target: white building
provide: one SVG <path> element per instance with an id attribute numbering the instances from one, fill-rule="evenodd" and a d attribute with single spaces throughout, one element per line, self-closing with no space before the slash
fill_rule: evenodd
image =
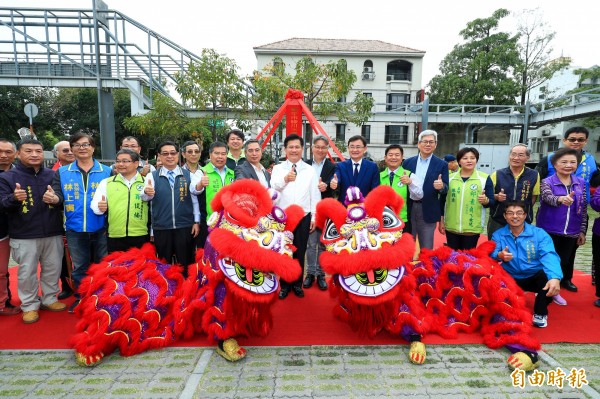
<path id="1" fill-rule="evenodd" d="M 257 58 L 258 70 L 262 70 L 267 64 L 284 63 L 287 73 L 293 73 L 296 61 L 309 54 L 317 63 L 324 64 L 342 59 L 346 61 L 348 69 L 354 71 L 358 78 L 346 101 L 352 101 L 357 91 L 373 97 L 376 103 L 386 103 L 386 110 L 391 110 L 403 104 L 421 102 L 420 94 L 422 87 L 422 63 L 425 52 L 398 45 L 375 40 L 322 39 L 294 38 L 255 47 L 254 51 Z M 369 121 L 361 127 L 353 125 L 347 125 L 335 120 L 321 124 L 330 137 L 346 140 L 351 136 L 360 134 L 367 139 L 370 156 L 376 160 L 383 158 L 385 148 L 390 144 L 397 144 L 413 146 L 416 128 L 415 123 L 373 122 Z M 409 150 L 407 155 L 414 151 Z"/>
<path id="2" fill-rule="evenodd" d="M 531 162 L 538 162 L 543 157 L 561 147 L 563 137 L 565 131 L 574 126 L 582 126 L 581 120 L 571 120 L 549 125 L 545 125 L 536 130 L 529 130 L 528 135 L 528 144 L 532 151 Z M 529 102 L 534 105 L 565 95 L 569 91 L 579 87 L 579 76 L 573 72 L 580 68 L 571 66 L 556 72 L 551 78 L 543 84 L 531 90 L 529 94 Z M 588 143 L 584 149 L 593 154 L 597 160 L 600 153 L 598 150 L 598 141 L 600 134 L 599 129 L 590 130 L 590 135 Z M 583 82 L 582 85 L 598 85 L 600 82 Z"/>

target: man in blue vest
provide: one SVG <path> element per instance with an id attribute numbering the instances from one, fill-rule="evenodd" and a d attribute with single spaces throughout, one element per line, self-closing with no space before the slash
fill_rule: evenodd
<path id="1" fill-rule="evenodd" d="M 56 205 L 62 204 L 64 209 L 66 238 L 73 265 L 72 278 L 76 289 L 84 278 L 91 263 L 99 262 L 107 254 L 106 215 L 95 215 L 91 208 L 91 203 L 96 189 L 102 180 L 111 175 L 111 168 L 101 164 L 94 158 L 95 142 L 92 136 L 79 131 L 68 139 L 75 158 L 75 162 L 59 168 L 54 177 L 52 188 L 56 195 Z M 74 313 L 74 309 L 79 303 L 79 295 L 76 291 L 76 300 L 69 309 L 69 313 Z"/>

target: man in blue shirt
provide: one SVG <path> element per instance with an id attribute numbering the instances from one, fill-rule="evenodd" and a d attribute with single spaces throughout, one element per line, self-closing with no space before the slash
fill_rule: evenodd
<path id="1" fill-rule="evenodd" d="M 497 246 L 490 256 L 500 261 L 503 268 L 514 278 L 517 285 L 525 291 L 533 292 L 537 294 L 534 305 L 533 325 L 540 328 L 547 327 L 548 304 L 552 301 L 552 297 L 559 293 L 562 274 L 559 257 L 555 250 L 550 236 L 543 230 L 525 222 L 527 206 L 522 202 L 507 202 L 504 215 L 507 225 L 494 232 L 492 238 Z"/>

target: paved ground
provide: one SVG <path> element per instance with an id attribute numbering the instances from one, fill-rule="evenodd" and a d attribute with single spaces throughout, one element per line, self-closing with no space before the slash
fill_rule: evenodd
<path id="1" fill-rule="evenodd" d="M 526 375 L 524 380 L 516 373 L 513 378 L 505 362 L 509 354 L 506 350 L 493 351 L 482 345 L 429 345 L 427 364 L 420 366 L 411 365 L 407 359 L 408 347 L 404 345 L 352 347 L 334 346 L 290 347 L 249 347 L 248 358 L 234 364 L 226 362 L 210 348 L 170 348 L 126 358 L 113 354 L 93 369 L 76 366 L 72 351 L 0 351 L 0 398 L 203 398 L 374 398 L 529 398 L 600 398 L 600 345 L 551 344 L 543 346 L 541 372 Z M 577 253 L 576 266 L 589 274 L 591 262 L 591 227 L 587 243 Z M 533 378 L 544 376 L 542 384 L 532 384 Z M 588 381 L 577 388 L 583 377 Z M 523 381 L 523 388 L 513 385 Z"/>

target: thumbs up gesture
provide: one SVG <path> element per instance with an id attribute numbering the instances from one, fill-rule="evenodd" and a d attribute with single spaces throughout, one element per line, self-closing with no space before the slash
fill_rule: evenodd
<path id="1" fill-rule="evenodd" d="M 573 204 L 574 202 L 575 191 L 571 191 L 568 195 L 559 197 L 559 200 L 562 199 L 562 204 L 566 206 L 569 206 Z"/>
<path id="2" fill-rule="evenodd" d="M 507 262 L 513 259 L 513 257 L 512 253 L 509 252 L 508 246 L 506 246 L 503 250 L 498 253 L 498 258 L 502 260 L 503 261 Z"/>
<path id="3" fill-rule="evenodd" d="M 107 200 L 106 199 L 105 195 L 102 195 L 101 199 L 98 203 L 98 209 L 102 212 L 106 212 L 108 208 Z"/>
<path id="4" fill-rule="evenodd" d="M 140 174 L 145 177 L 150 171 L 150 167 L 149 163 L 146 162 L 141 171 Z"/>
<path id="5" fill-rule="evenodd" d="M 296 180 L 297 175 L 296 171 L 292 168 L 289 172 L 284 178 L 285 182 L 287 183 L 292 182 Z"/>
<path id="6" fill-rule="evenodd" d="M 442 179 L 442 175 L 440 174 L 438 177 L 438 179 L 434 181 L 433 185 L 436 190 L 442 190 L 444 186 Z"/>
<path id="7" fill-rule="evenodd" d="M 14 196 L 15 200 L 21 202 L 26 200 L 27 198 L 27 194 L 25 190 L 20 187 L 22 186 L 18 183 L 16 183 L 16 185 L 13 195 L 14 193 Z"/>
<path id="8" fill-rule="evenodd" d="M 497 195 L 497 199 L 500 203 L 501 202 L 505 201 L 507 197 L 505 193 L 503 187 Z"/>
<path id="9" fill-rule="evenodd" d="M 478 202 L 483 205 L 487 204 L 489 200 L 488 199 L 485 193 L 485 190 L 481 190 L 483 191 L 478 195 Z"/>
<path id="10" fill-rule="evenodd" d="M 58 202 L 58 198 L 50 185 L 48 185 L 42 199 L 44 203 L 51 204 L 55 204 Z"/>
<path id="11" fill-rule="evenodd" d="M 404 172 L 400 177 L 400 182 L 404 185 L 408 185 L 412 184 L 412 178 L 411 180 L 408 173 L 405 169 Z"/>
<path id="12" fill-rule="evenodd" d="M 326 191 L 327 187 L 327 183 L 326 185 L 322 180 L 322 178 L 319 178 L 318 187 L 321 192 L 322 192 Z"/>
<path id="13" fill-rule="evenodd" d="M 144 190 L 144 193 L 149 196 L 152 196 L 152 198 L 155 194 L 155 190 L 153 186 L 153 181 L 149 179 L 147 180 L 147 184 Z"/>
<path id="14" fill-rule="evenodd" d="M 206 187 L 208 186 L 210 181 L 208 176 L 207 175 L 203 175 L 196 185 L 196 190 L 200 191 Z"/>
<path id="15" fill-rule="evenodd" d="M 330 187 L 334 190 L 336 190 L 338 186 L 338 181 L 337 174 L 334 174 L 334 176 L 330 182 Z"/>

